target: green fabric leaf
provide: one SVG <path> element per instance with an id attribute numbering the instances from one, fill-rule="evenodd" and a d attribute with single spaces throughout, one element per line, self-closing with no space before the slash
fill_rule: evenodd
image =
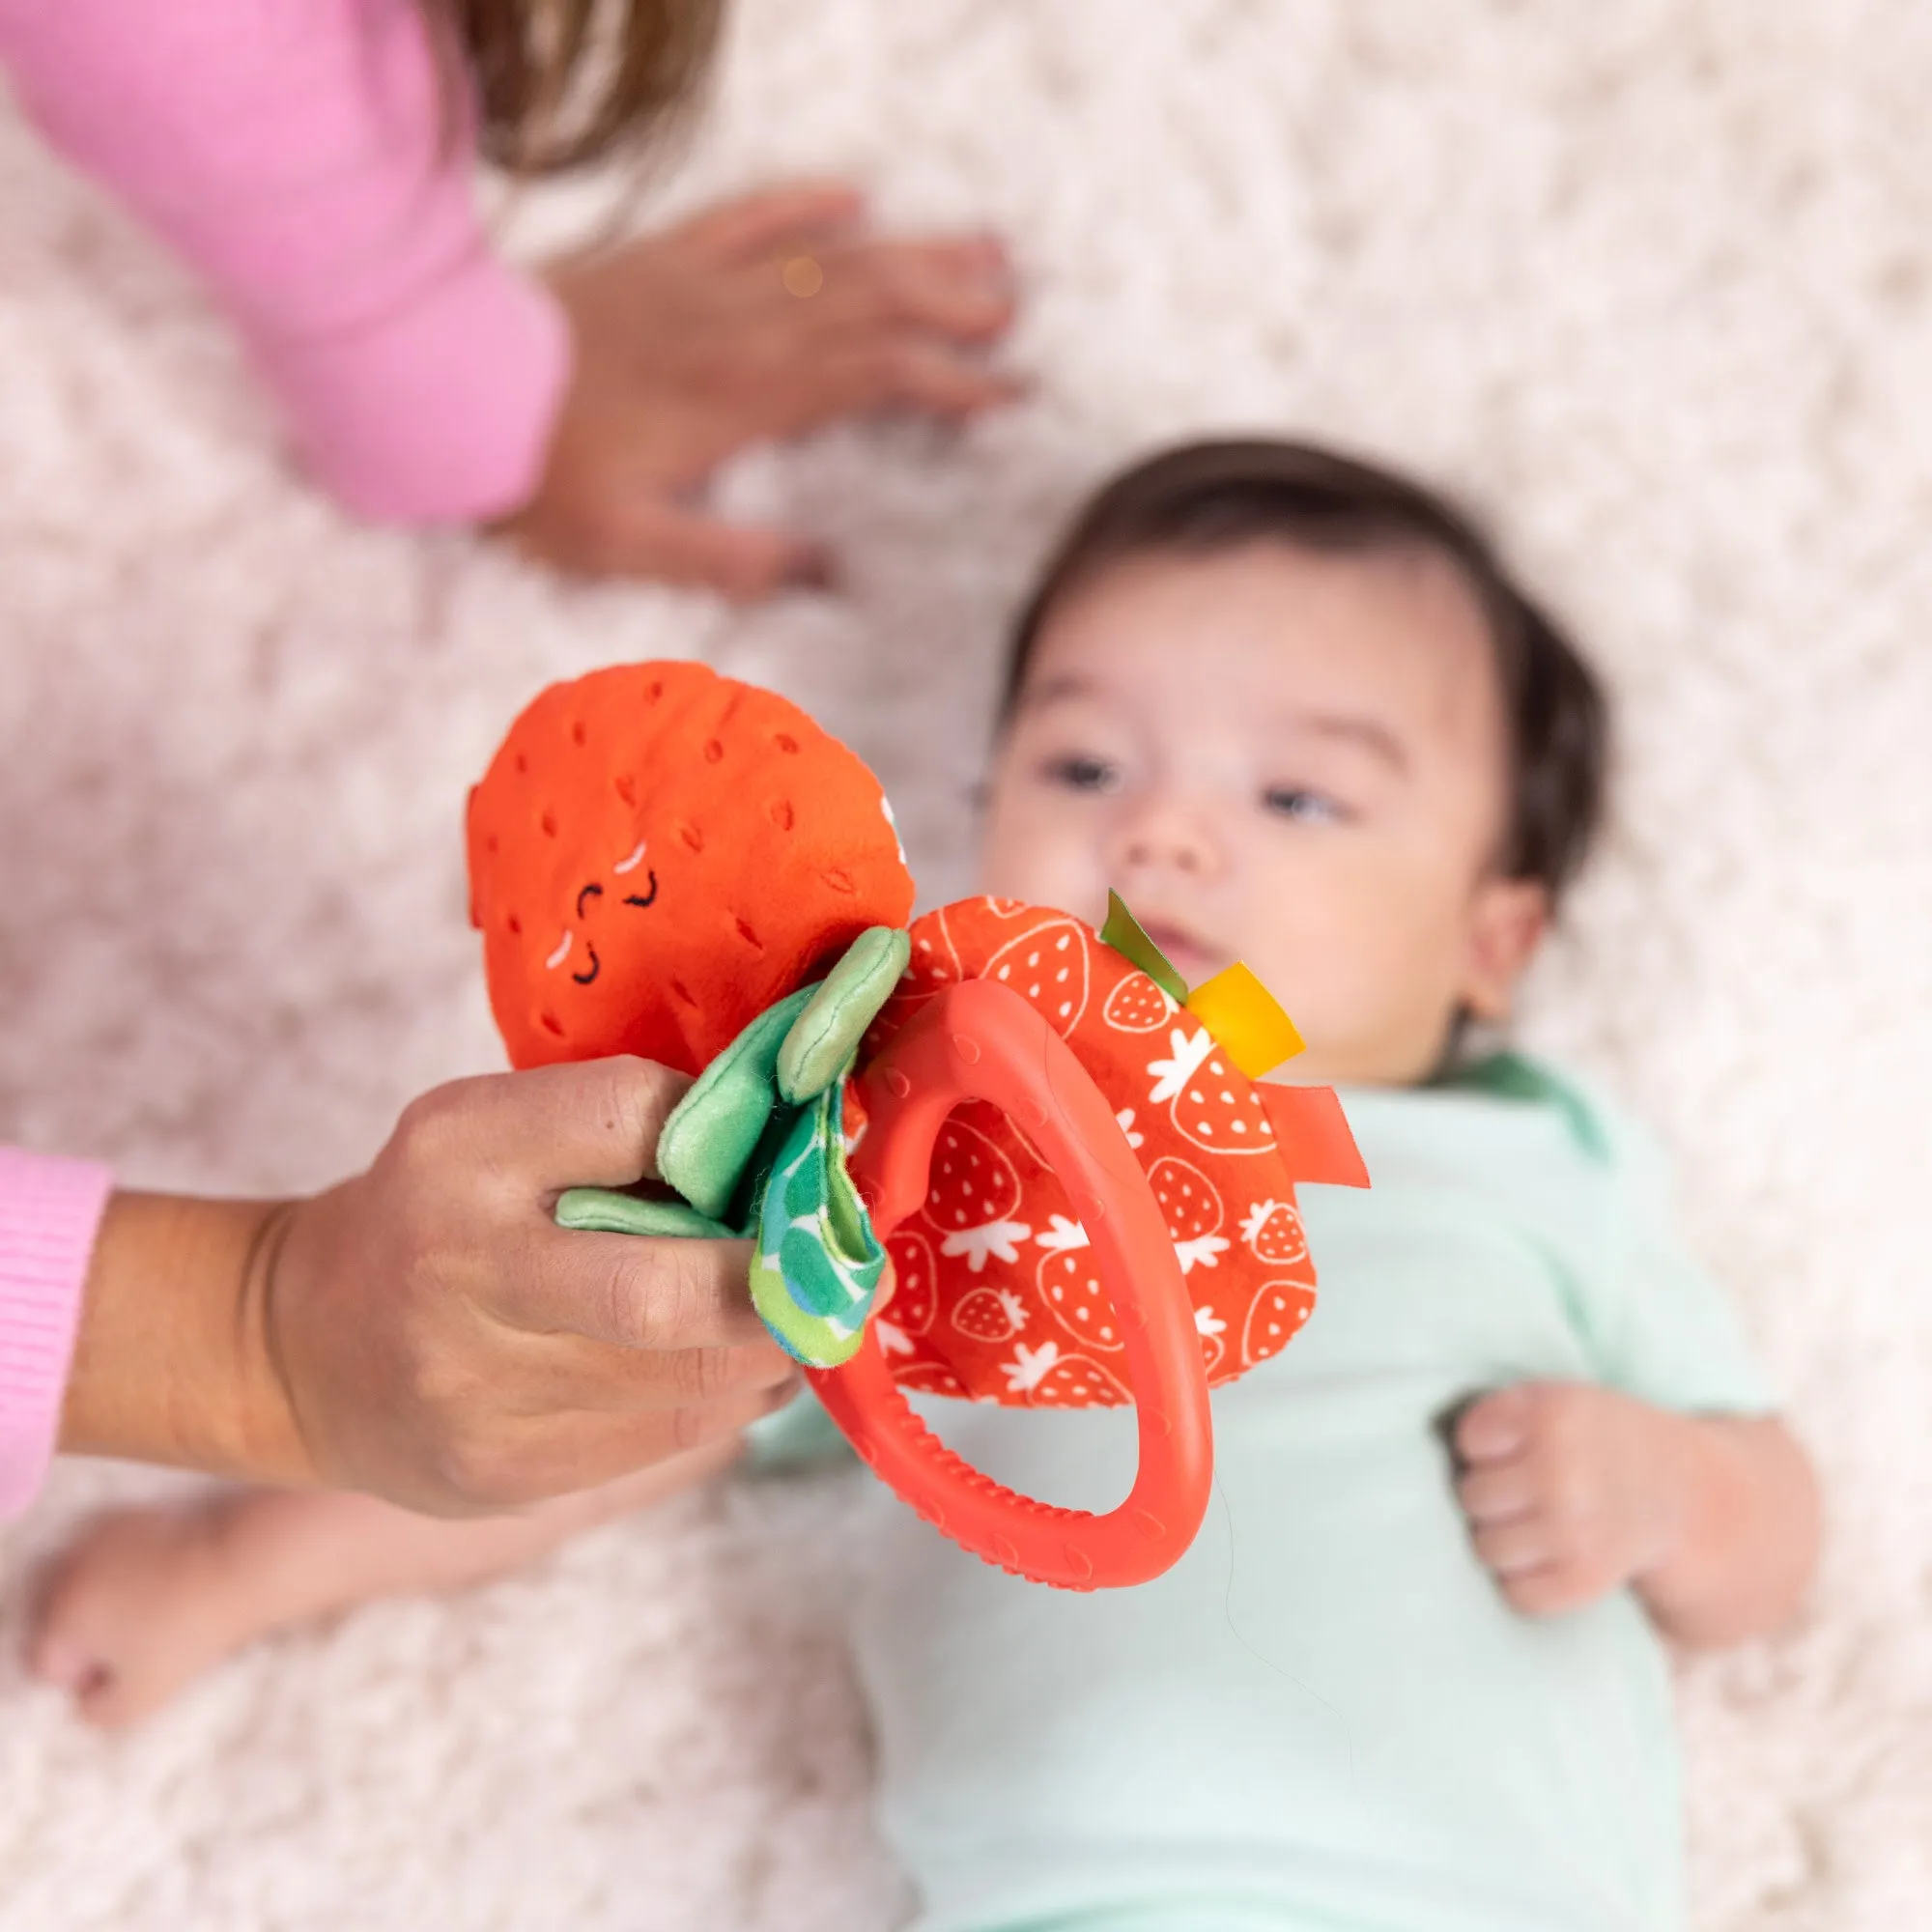
<path id="1" fill-rule="evenodd" d="M 760 1014 L 707 1066 L 666 1122 L 656 1153 L 660 1175 L 703 1215 L 716 1219 L 725 1216 L 778 1105 L 776 1071 L 781 1048 L 792 1025 L 810 1003 L 816 988 L 807 986 Z"/>
<path id="2" fill-rule="evenodd" d="M 857 1052 L 866 1032 L 902 976 L 910 956 L 910 937 L 904 930 L 875 925 L 860 935 L 814 991 L 793 1023 L 779 1053 L 776 1065 L 778 1091 L 784 1100 L 798 1104 L 810 1101 L 837 1082 Z"/>
<path id="3" fill-rule="evenodd" d="M 1186 983 L 1140 925 L 1118 893 L 1110 891 L 1108 916 L 1099 936 L 1102 942 L 1121 953 L 1150 978 L 1179 1006 L 1185 1007 L 1189 990 Z"/>
<path id="4" fill-rule="evenodd" d="M 664 1124 L 657 1154 L 659 1173 L 684 1199 L 670 1203 L 600 1188 L 571 1188 L 558 1201 L 554 1219 L 567 1228 L 657 1236 L 755 1237 L 751 1285 L 754 1303 L 777 1340 L 808 1366 L 834 1367 L 857 1352 L 883 1271 L 885 1253 L 849 1175 L 842 1135 L 844 1081 L 865 1033 L 897 982 L 910 955 L 910 940 L 903 931 L 876 926 L 860 935 L 823 982 L 800 989 L 754 1019 L 703 1071 Z"/>
<path id="5" fill-rule="evenodd" d="M 574 1230 L 615 1233 L 653 1237 L 737 1238 L 743 1233 L 706 1216 L 683 1203 L 641 1199 L 628 1194 L 600 1188 L 582 1187 L 566 1190 L 555 1205 L 554 1218 L 558 1226 Z"/>

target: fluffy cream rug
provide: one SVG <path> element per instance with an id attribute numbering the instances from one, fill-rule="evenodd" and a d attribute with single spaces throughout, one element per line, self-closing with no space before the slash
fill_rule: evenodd
<path id="1" fill-rule="evenodd" d="M 142 1182 L 246 1190 L 317 1183 L 361 1160 L 412 1090 L 497 1060 L 463 907 L 458 829 L 463 793 L 516 706 L 544 681 L 618 658 L 692 653 L 790 690 L 876 762 L 900 805 L 928 898 L 966 882 L 973 782 L 1003 612 L 1049 526 L 1086 480 L 1148 440 L 1211 426 L 1299 426 L 1402 457 L 1470 492 L 1591 639 L 1622 700 L 1627 742 L 1616 835 L 1538 989 L 1529 1034 L 1606 1074 L 1675 1144 L 1692 1234 L 1733 1286 L 1827 1473 L 1833 1540 L 1814 1613 L 1792 1640 L 1692 1668 L 1684 1681 L 1699 1925 L 1733 1932 L 1894 1932 L 1932 1921 L 1932 1319 L 1923 1236 L 1932 1161 L 1932 14 L 1907 0 L 1633 0 L 1528 9 L 1512 0 L 758 1 L 740 9 L 724 94 L 667 202 L 810 169 L 860 176 L 892 220 L 994 222 L 1014 239 L 1031 291 L 1014 355 L 1039 384 L 1029 405 L 954 441 L 910 426 L 849 432 L 739 466 L 726 492 L 740 508 L 792 513 L 838 545 L 845 591 L 736 615 L 695 597 L 563 587 L 476 545 L 356 530 L 291 480 L 226 336 L 178 271 L 0 111 L 0 1122 L 10 1138 L 111 1156 Z M 780 1497 L 724 1492 L 591 1538 L 535 1575 L 455 1602 L 381 1606 L 242 1659 L 138 1738 L 102 1743 L 0 1664 L 0 1920 L 12 1929 L 886 1928 L 904 1905 L 867 1827 L 864 1729 L 810 1560 L 843 1507 L 837 1481 Z M 87 1502 L 156 1479 L 72 1468 L 4 1551 L 11 1653 L 26 1564 Z M 585 205 L 563 198 L 512 211 L 523 242 L 567 232 Z"/>

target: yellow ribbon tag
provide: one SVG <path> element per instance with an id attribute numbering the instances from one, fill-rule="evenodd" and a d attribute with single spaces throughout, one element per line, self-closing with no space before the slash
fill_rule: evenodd
<path id="1" fill-rule="evenodd" d="M 1303 1050 L 1305 1043 L 1290 1016 L 1247 965 L 1237 962 L 1194 988 L 1184 1003 L 1185 1009 L 1197 1017 L 1247 1079 L 1256 1080 Z"/>

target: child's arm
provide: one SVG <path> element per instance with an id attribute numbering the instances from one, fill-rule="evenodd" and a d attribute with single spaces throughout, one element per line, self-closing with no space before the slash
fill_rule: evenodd
<path id="1" fill-rule="evenodd" d="M 1820 1532 L 1819 1498 L 1809 1461 L 1789 1432 L 1776 1417 L 1686 1417 L 1592 1383 L 1530 1382 L 1488 1396 L 1468 1406 L 1455 1426 L 1455 1446 L 1464 1465 L 1457 1489 L 1478 1553 L 1515 1607 L 1534 1615 L 1574 1609 L 1626 1583 L 1635 1590 L 1662 1630 L 1686 1646 L 1721 1645 L 1773 1631 L 1793 1616 L 1815 1567 Z"/>

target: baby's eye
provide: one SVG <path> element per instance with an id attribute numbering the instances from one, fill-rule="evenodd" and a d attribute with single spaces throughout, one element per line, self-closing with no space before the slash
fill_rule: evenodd
<path id="1" fill-rule="evenodd" d="M 1122 781 L 1119 767 L 1105 759 L 1087 754 L 1072 754 L 1051 760 L 1045 768 L 1045 776 L 1052 781 L 1078 791 L 1093 793 L 1108 793 L 1118 789 Z"/>
<path id="2" fill-rule="evenodd" d="M 1303 787 L 1277 786 L 1268 788 L 1264 795 L 1264 805 L 1271 813 L 1307 824 L 1328 824 L 1340 822 L 1345 815 L 1337 803 L 1326 795 Z"/>

